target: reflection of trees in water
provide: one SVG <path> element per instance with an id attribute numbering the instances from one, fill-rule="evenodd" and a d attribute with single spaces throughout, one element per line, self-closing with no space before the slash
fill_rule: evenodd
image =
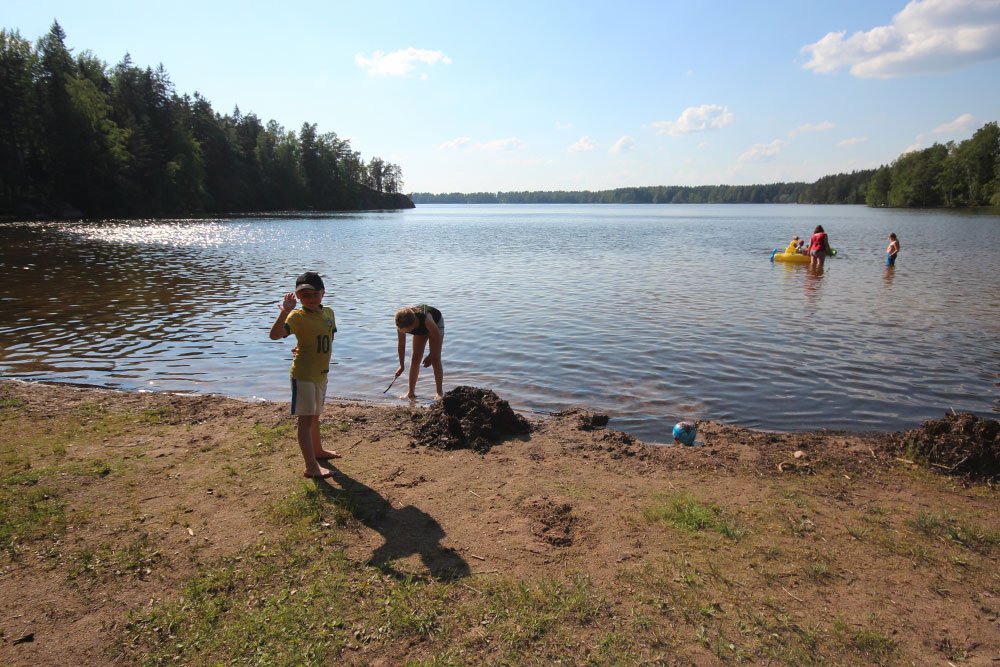
<path id="1" fill-rule="evenodd" d="M 397 570 L 390 565 L 392 561 L 417 554 L 434 579 L 448 581 L 468 576 L 472 573 L 467 562 L 451 548 L 441 545 L 440 541 L 446 534 L 441 526 L 431 515 L 412 505 L 397 509 L 376 491 L 335 468 L 331 467 L 332 477 L 343 489 L 336 489 L 322 482 L 316 482 L 328 498 L 335 501 L 345 500 L 356 519 L 382 536 L 384 543 L 373 552 L 368 562 L 397 577 L 413 576 Z"/>

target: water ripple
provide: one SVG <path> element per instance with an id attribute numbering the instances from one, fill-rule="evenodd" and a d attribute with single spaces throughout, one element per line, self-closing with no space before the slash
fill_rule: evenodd
<path id="1" fill-rule="evenodd" d="M 290 344 L 266 339 L 280 296 L 305 267 L 323 273 L 338 320 L 330 394 L 378 400 L 396 366 L 392 313 L 399 305 L 427 301 L 444 309 L 448 325 L 445 350 L 447 386 L 463 383 L 492 387 L 519 408 L 549 411 L 582 404 L 609 412 L 617 425 L 653 442 L 665 440 L 673 421 L 706 417 L 777 430 L 902 428 L 951 408 L 989 413 L 996 407 L 1000 351 L 1000 285 L 994 260 L 1000 247 L 1000 217 L 949 212 L 880 211 L 858 207 L 739 206 L 429 206 L 411 211 L 241 220 L 113 221 L 106 223 L 9 223 L 0 225 L 0 371 L 7 377 L 58 379 L 144 389 L 221 392 L 237 396 L 286 400 Z M 820 223 L 840 252 L 819 276 L 805 267 L 769 263 L 770 249 Z M 896 269 L 885 269 L 881 256 L 888 231 L 899 232 L 904 249 Z M 58 276 L 58 290 L 41 290 L 51 276 Z M 419 390 L 430 392 L 428 372 Z"/>

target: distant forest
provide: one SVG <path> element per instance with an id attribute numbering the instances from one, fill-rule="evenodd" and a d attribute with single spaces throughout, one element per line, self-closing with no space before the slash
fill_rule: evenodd
<path id="1" fill-rule="evenodd" d="M 134 65 L 128 55 L 111 68 L 87 50 L 74 57 L 65 44 L 66 34 L 56 21 L 47 34 L 34 45 L 14 31 L 0 30 L 0 216 L 153 216 L 200 213 L 230 213 L 293 210 L 341 210 L 413 207 L 402 191 L 402 169 L 375 156 L 367 162 L 334 132 L 320 134 L 315 124 L 304 123 L 298 132 L 288 131 L 272 119 L 266 125 L 254 114 L 218 114 L 201 95 L 178 95 L 162 65 L 155 69 Z"/>
<path id="2" fill-rule="evenodd" d="M 978 130 L 971 138 L 960 143 L 935 144 L 929 148 L 900 155 L 891 165 L 876 169 L 826 176 L 813 183 L 796 182 L 759 185 L 669 186 L 630 187 L 599 191 L 540 191 L 457 193 L 439 194 L 411 193 L 413 203 L 570 203 L 790 203 L 813 204 L 865 204 L 875 207 L 955 207 L 1000 206 L 1000 132 L 997 122 L 989 122 Z"/>

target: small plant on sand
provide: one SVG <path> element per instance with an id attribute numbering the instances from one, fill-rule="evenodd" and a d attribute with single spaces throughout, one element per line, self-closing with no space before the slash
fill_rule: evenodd
<path id="1" fill-rule="evenodd" d="M 691 532 L 710 530 L 717 532 L 730 539 L 739 540 L 746 534 L 746 530 L 717 506 L 700 502 L 687 494 L 663 494 L 655 496 L 653 505 L 642 511 L 649 522 L 663 522 Z"/>

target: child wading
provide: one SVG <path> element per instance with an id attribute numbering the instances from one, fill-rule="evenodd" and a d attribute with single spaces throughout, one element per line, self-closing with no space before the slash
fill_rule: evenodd
<path id="1" fill-rule="evenodd" d="M 416 399 L 415 389 L 420 370 L 421 361 L 425 367 L 430 366 L 433 370 L 436 389 L 435 399 L 440 400 L 443 395 L 443 370 L 441 356 L 444 334 L 444 321 L 440 310 L 425 304 L 401 308 L 395 314 L 395 324 L 397 328 L 397 344 L 399 364 L 394 377 L 399 377 L 403 372 L 405 367 L 406 335 L 413 335 L 411 363 L 408 378 L 408 391 L 399 398 Z M 426 358 L 423 357 L 425 347 L 429 341 L 430 350 Z"/>
<path id="2" fill-rule="evenodd" d="M 900 250 L 900 245 L 896 233 L 890 233 L 888 236 L 889 243 L 886 250 L 886 266 L 894 266 L 895 263 Z"/>
<path id="3" fill-rule="evenodd" d="M 286 293 L 279 307 L 280 311 L 269 333 L 271 340 L 282 339 L 291 334 L 295 336 L 297 343 L 291 367 L 291 414 L 297 417 L 297 438 L 305 464 L 305 476 L 311 478 L 328 477 L 332 474 L 319 467 L 318 461 L 339 458 L 337 452 L 323 449 L 320 439 L 319 417 L 322 413 L 326 394 L 333 339 L 337 329 L 333 310 L 322 305 L 325 288 L 321 277 L 316 272 L 306 272 L 296 279 L 294 293 Z M 301 302 L 301 307 L 296 309 L 296 296 Z"/>

